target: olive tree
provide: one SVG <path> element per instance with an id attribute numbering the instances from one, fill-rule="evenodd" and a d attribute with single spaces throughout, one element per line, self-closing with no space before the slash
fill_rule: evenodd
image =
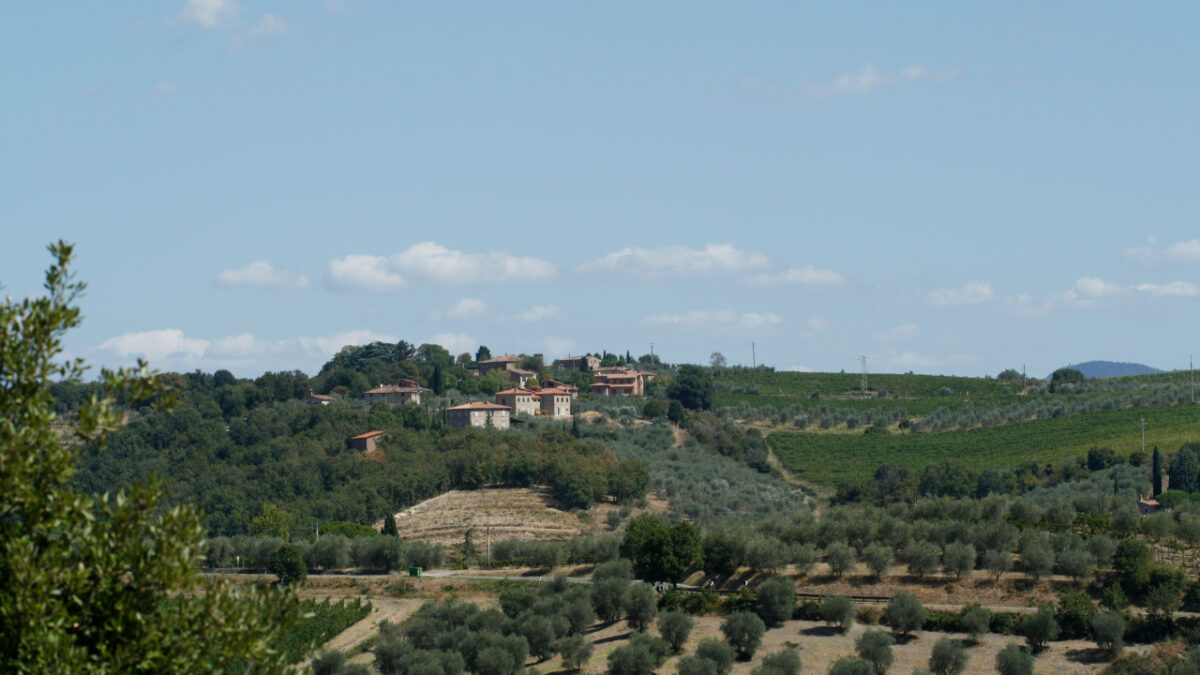
<path id="1" fill-rule="evenodd" d="M 905 559 L 910 574 L 923 578 L 936 571 L 939 562 L 940 552 L 936 544 L 920 541 L 912 544 L 905 552 Z"/>
<path id="2" fill-rule="evenodd" d="M 799 675 L 802 671 L 802 661 L 796 649 L 790 647 L 780 651 L 765 655 L 762 660 L 760 667 L 751 671 L 751 675 Z"/>
<path id="3" fill-rule="evenodd" d="M 658 627 L 660 635 L 671 647 L 674 652 L 678 653 L 686 642 L 694 625 L 692 617 L 684 611 L 674 610 L 659 616 Z"/>
<path id="4" fill-rule="evenodd" d="M 772 627 L 780 625 L 785 621 L 791 618 L 795 605 L 796 592 L 794 583 L 791 579 L 781 578 L 772 578 L 761 585 L 757 592 L 755 602 L 755 611 L 767 626 Z"/>
<path id="5" fill-rule="evenodd" d="M 1015 643 L 1010 643 L 996 655 L 996 670 L 1001 675 L 1033 675 L 1034 669 L 1034 657 Z"/>
<path id="6" fill-rule="evenodd" d="M 825 596 L 821 608 L 821 614 L 824 622 L 831 626 L 835 626 L 842 632 L 849 630 L 853 625 L 856 613 L 854 604 L 849 597 L 840 595 L 834 596 Z"/>
<path id="7" fill-rule="evenodd" d="M 1060 632 L 1060 628 L 1055 617 L 1053 609 L 1049 606 L 1043 604 L 1035 614 L 1027 615 L 1020 624 L 1020 632 L 1026 639 L 1031 649 L 1035 652 L 1041 650 L 1046 642 L 1056 639 Z"/>
<path id="8" fill-rule="evenodd" d="M 1092 633 L 1097 646 L 1106 651 L 1111 655 L 1115 655 L 1120 652 L 1124 645 L 1123 639 L 1126 627 L 1124 619 L 1119 612 L 1111 611 L 1104 611 L 1094 615 L 1091 622 Z"/>
<path id="9" fill-rule="evenodd" d="M 721 631 L 727 641 L 734 647 L 740 660 L 746 661 L 750 660 L 761 642 L 762 637 L 765 631 L 765 623 L 756 615 L 749 612 L 737 612 L 727 616 L 720 626 Z"/>
<path id="10" fill-rule="evenodd" d="M 870 663 L 875 673 L 881 675 L 887 671 L 894 661 L 894 656 L 891 648 L 895 641 L 893 637 L 885 631 L 879 630 L 869 630 L 861 634 L 855 641 L 855 651 L 860 658 Z"/>
<path id="11" fill-rule="evenodd" d="M 902 635 L 907 635 L 921 628 L 928 617 L 928 613 L 915 595 L 906 591 L 900 591 L 895 594 L 886 607 L 883 616 L 884 622 Z"/>
<path id="12" fill-rule="evenodd" d="M 929 662 L 930 671 L 936 675 L 957 675 L 965 670 L 968 659 L 967 651 L 959 644 L 946 637 L 942 637 L 933 645 Z"/>
<path id="13" fill-rule="evenodd" d="M 846 542 L 832 542 L 825 550 L 825 561 L 829 566 L 832 574 L 837 577 L 841 577 L 848 571 L 853 569 L 855 561 L 855 555 L 854 551 Z"/>

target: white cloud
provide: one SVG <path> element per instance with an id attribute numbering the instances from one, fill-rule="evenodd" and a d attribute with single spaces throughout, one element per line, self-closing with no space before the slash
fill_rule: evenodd
<path id="1" fill-rule="evenodd" d="M 175 81 L 168 79 L 159 79 L 150 90 L 150 93 L 160 95 L 167 95 L 181 93 L 185 91 L 183 87 Z"/>
<path id="2" fill-rule="evenodd" d="M 1082 277 L 1076 280 L 1075 290 L 1079 295 L 1088 298 L 1101 298 L 1119 296 L 1128 293 L 1128 288 L 1124 286 L 1104 281 L 1103 279 L 1092 277 Z"/>
<path id="3" fill-rule="evenodd" d="M 168 357 L 179 356 L 198 358 L 203 356 L 209 345 L 207 340 L 187 338 L 180 329 L 162 329 L 142 332 L 133 332 L 110 338 L 100 345 L 100 349 L 113 351 L 123 357 L 143 357 L 151 361 L 160 360 Z"/>
<path id="4" fill-rule="evenodd" d="M 514 317 L 517 321 L 533 323 L 561 317 L 565 314 L 560 307 L 553 305 L 539 305 L 524 310 L 515 314 Z"/>
<path id="5" fill-rule="evenodd" d="M 962 73 L 958 68 L 932 72 L 922 66 L 916 65 L 905 66 L 894 72 L 890 72 L 878 69 L 873 63 L 868 62 L 859 70 L 841 74 L 831 81 L 812 83 L 806 88 L 805 93 L 814 97 L 831 97 L 848 94 L 865 94 L 879 87 L 895 83 L 925 81 L 945 82 L 956 78 Z"/>
<path id="6" fill-rule="evenodd" d="M 1167 296 L 1176 297 L 1195 297 L 1200 296 L 1200 288 L 1191 283 L 1179 281 L 1177 281 L 1166 284 L 1143 283 L 1136 286 L 1136 290 L 1157 297 L 1163 297 Z"/>
<path id="7" fill-rule="evenodd" d="M 906 323 L 876 334 L 876 338 L 881 341 L 899 341 L 910 340 L 920 336 L 921 331 L 918 325 L 914 323 Z"/>
<path id="8" fill-rule="evenodd" d="M 1175 243 L 1167 247 L 1165 254 L 1170 259 L 1186 263 L 1193 263 L 1200 262 L 1200 238 Z"/>
<path id="9" fill-rule="evenodd" d="M 446 316 L 453 318 L 469 318 L 479 316 L 485 313 L 486 309 L 485 303 L 481 300 L 476 298 L 464 297 L 457 302 L 453 307 L 446 311 Z"/>
<path id="10" fill-rule="evenodd" d="M 626 248 L 579 266 L 584 271 L 609 271 L 654 278 L 706 274 L 740 272 L 765 268 L 771 265 L 766 255 L 741 251 L 729 244 L 708 244 L 702 249 L 678 245 L 648 249 L 639 247 Z"/>
<path id="11" fill-rule="evenodd" d="M 309 280 L 305 275 L 294 273 L 284 269 L 275 267 L 265 260 L 260 260 L 251 263 L 239 269 L 227 269 L 219 272 L 216 279 L 217 283 L 224 286 L 256 286 L 276 288 L 307 289 L 309 285 Z"/>
<path id="12" fill-rule="evenodd" d="M 239 357 L 251 356 L 263 352 L 266 347 L 251 334 L 245 333 L 237 335 L 224 337 L 211 343 L 209 349 L 204 353 L 208 355 L 215 355 Z"/>
<path id="13" fill-rule="evenodd" d="M 575 355 L 577 346 L 577 342 L 568 338 L 554 337 L 544 337 L 542 342 L 548 355 L 548 360 L 558 357 Z"/>
<path id="14" fill-rule="evenodd" d="M 824 330 L 830 327 L 830 322 L 820 317 L 814 317 L 807 322 L 808 327 L 813 330 Z"/>
<path id="15" fill-rule="evenodd" d="M 405 285 L 404 279 L 390 269 L 388 259 L 379 256 L 365 255 L 349 255 L 329 261 L 328 272 L 330 284 L 336 288 L 346 290 L 361 290 L 382 291 L 397 290 Z"/>
<path id="16" fill-rule="evenodd" d="M 740 316 L 739 323 L 741 327 L 749 329 L 779 324 L 781 320 L 778 315 L 771 313 L 760 314 L 758 313 L 745 313 Z"/>
<path id="17" fill-rule="evenodd" d="M 665 325 L 696 328 L 739 328 L 752 329 L 779 324 L 782 320 L 778 315 L 771 313 L 739 313 L 732 310 L 693 310 L 683 314 L 667 313 L 647 317 L 642 320 L 643 325 Z"/>
<path id="18" fill-rule="evenodd" d="M 261 37 L 266 37 L 280 35 L 288 30 L 289 24 L 283 19 L 273 14 L 269 13 L 261 17 L 260 21 L 247 32 L 248 36 L 252 38 Z"/>
<path id="19" fill-rule="evenodd" d="M 951 288 L 940 288 L 930 292 L 925 297 L 926 304 L 937 306 L 972 305 L 987 302 L 994 298 L 994 292 L 992 286 L 986 282 L 972 281 L 967 283 L 961 288 L 957 289 Z"/>
<path id="20" fill-rule="evenodd" d="M 187 0 L 179 15 L 178 19 L 183 22 L 198 25 L 205 28 L 221 28 L 229 25 L 237 20 L 241 12 L 241 7 L 237 0 Z"/>
<path id="21" fill-rule="evenodd" d="M 390 264 L 398 271 L 447 284 L 455 284 L 544 281 L 553 278 L 557 269 L 548 262 L 532 257 L 514 256 L 504 252 L 492 252 L 473 254 L 447 248 L 433 242 L 421 242 L 391 257 Z"/>
<path id="22" fill-rule="evenodd" d="M 802 285 L 809 286 L 820 286 L 840 284 L 845 281 L 844 276 L 832 270 L 816 268 L 810 264 L 800 268 L 790 268 L 784 271 L 776 273 L 765 273 L 754 276 L 748 279 L 750 284 L 762 286 Z"/>
<path id="23" fill-rule="evenodd" d="M 909 368 L 918 367 L 924 368 L 936 366 L 938 362 L 937 359 L 912 352 L 904 352 L 886 359 L 889 364 L 900 367 L 905 367 Z"/>
<path id="24" fill-rule="evenodd" d="M 1141 263 L 1149 265 L 1163 261 L 1183 263 L 1187 264 L 1200 262 L 1200 239 L 1194 239 L 1176 242 L 1161 248 L 1155 236 L 1149 236 L 1145 244 L 1127 249 L 1123 252 L 1123 256 Z"/>
<path id="25" fill-rule="evenodd" d="M 445 333 L 441 333 L 426 341 L 427 342 L 440 345 L 453 355 L 468 352 L 474 353 L 479 345 L 479 341 L 473 337 L 463 334 Z"/>

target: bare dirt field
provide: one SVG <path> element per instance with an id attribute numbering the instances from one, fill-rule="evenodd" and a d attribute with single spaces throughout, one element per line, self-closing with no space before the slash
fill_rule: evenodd
<path id="1" fill-rule="evenodd" d="M 600 504 L 586 511 L 572 512 L 560 509 L 548 488 L 487 488 L 475 490 L 454 490 L 422 502 L 395 514 L 401 536 L 407 539 L 450 545 L 461 544 L 468 530 L 473 530 L 472 536 L 477 545 L 484 540 L 489 530 L 493 541 L 505 539 L 532 540 L 568 539 L 577 535 L 606 533 L 613 531 L 606 525 L 608 512 L 618 508 L 611 504 Z M 634 509 L 633 514 L 646 510 L 658 512 L 666 509 L 666 502 L 651 495 L 647 500 L 647 509 Z"/>

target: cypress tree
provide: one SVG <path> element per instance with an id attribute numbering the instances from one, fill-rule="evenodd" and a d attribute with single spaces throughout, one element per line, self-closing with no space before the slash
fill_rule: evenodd
<path id="1" fill-rule="evenodd" d="M 1162 455 L 1157 446 L 1154 446 L 1153 452 L 1152 483 L 1153 497 L 1157 498 L 1162 492 Z"/>
<path id="2" fill-rule="evenodd" d="M 395 518 L 395 514 L 390 513 L 385 516 L 383 524 L 382 533 L 384 535 L 398 537 L 398 527 Z"/>

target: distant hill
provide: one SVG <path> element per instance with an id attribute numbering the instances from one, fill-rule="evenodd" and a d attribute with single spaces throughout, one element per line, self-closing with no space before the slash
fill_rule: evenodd
<path id="1" fill-rule="evenodd" d="M 1160 370 L 1138 363 L 1129 363 L 1097 360 L 1078 364 L 1074 364 L 1068 367 L 1078 370 L 1087 378 L 1108 378 L 1152 374 L 1164 372 Z"/>

